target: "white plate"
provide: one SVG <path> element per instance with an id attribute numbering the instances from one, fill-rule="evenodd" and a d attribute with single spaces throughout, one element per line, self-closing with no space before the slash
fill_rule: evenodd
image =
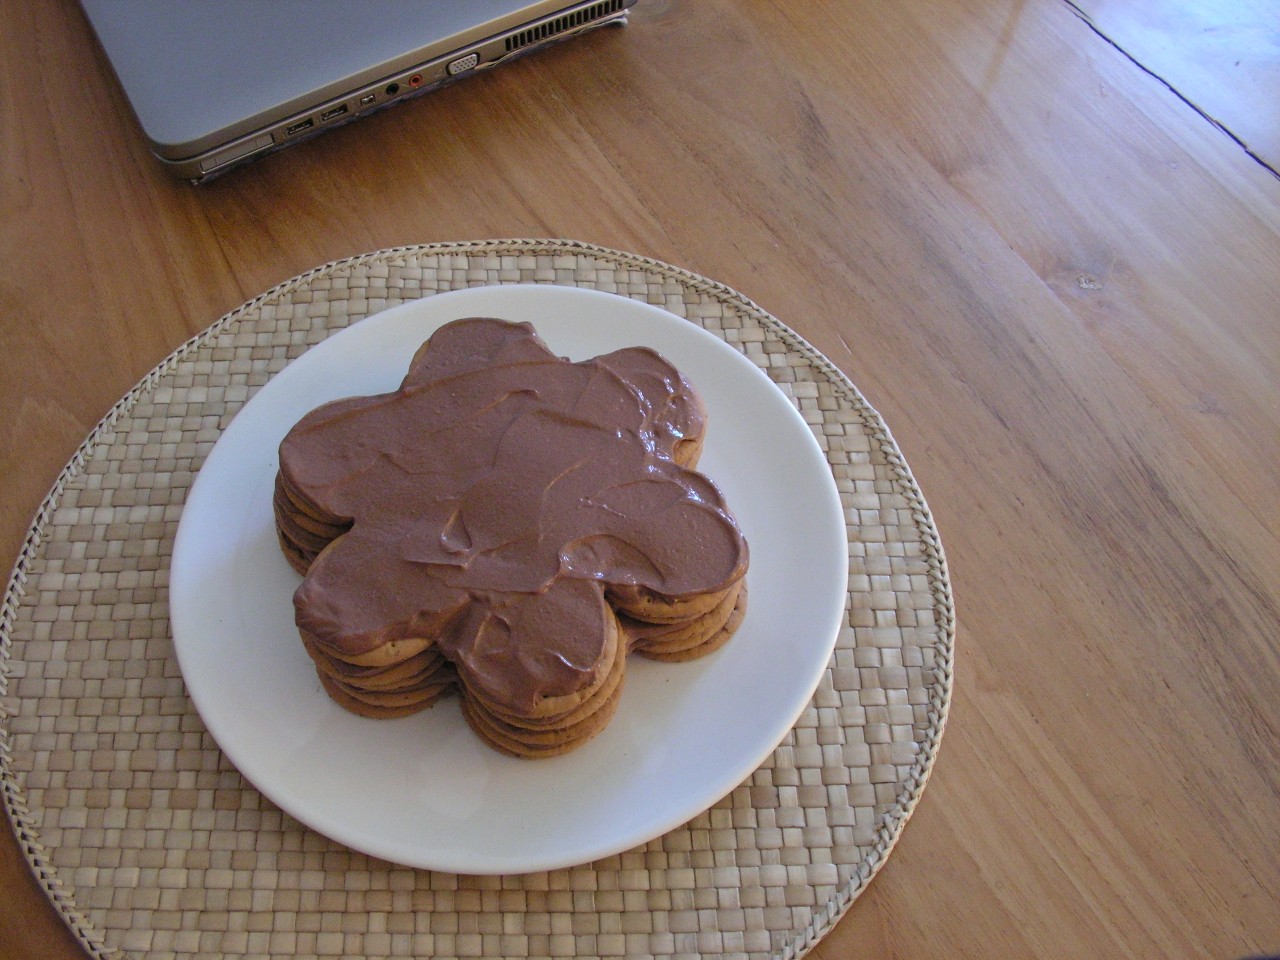
<path id="1" fill-rule="evenodd" d="M 175 646 L 186 687 L 211 734 L 242 774 L 282 809 L 319 832 L 367 854 L 406 865 L 462 873 L 521 873 L 577 865 L 642 844 L 697 816 L 749 777 L 784 737 L 811 697 L 832 652 L 847 596 L 846 525 L 831 471 L 809 428 L 787 398 L 757 367 L 724 341 L 661 309 L 605 293 L 568 287 L 510 285 L 460 290 L 414 301 L 367 318 L 307 351 L 266 384 L 230 423 L 200 471 L 182 515 L 172 560 L 170 603 Z M 534 761 L 506 758 L 478 741 L 466 725 L 453 698 L 415 716 L 390 721 L 359 718 L 335 705 L 323 692 L 293 624 L 292 595 L 299 581 L 275 543 L 271 502 L 279 441 L 300 416 L 330 398 L 395 390 L 416 348 L 443 322 L 475 314 L 531 322 L 553 351 L 577 361 L 629 345 L 651 345 L 674 363 L 704 396 L 710 424 L 700 469 L 721 486 L 750 543 L 749 610 L 736 636 L 717 653 L 689 663 L 659 664 L 632 656 L 620 707 L 606 731 L 566 756 Z"/>

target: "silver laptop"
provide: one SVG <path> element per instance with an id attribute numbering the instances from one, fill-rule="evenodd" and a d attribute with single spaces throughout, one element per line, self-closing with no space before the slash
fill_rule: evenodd
<path id="1" fill-rule="evenodd" d="M 157 158 L 172 174 L 198 182 L 223 173 L 247 161 L 542 46 L 604 24 L 624 22 L 635 0 L 258 0 L 80 0 L 91 25 Z"/>

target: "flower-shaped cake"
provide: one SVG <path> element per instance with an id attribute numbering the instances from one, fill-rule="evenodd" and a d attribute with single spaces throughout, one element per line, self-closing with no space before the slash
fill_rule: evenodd
<path id="1" fill-rule="evenodd" d="M 282 549 L 304 578 L 294 597 L 298 629 L 329 695 L 352 710 L 371 716 L 396 716 L 423 708 L 453 688 L 460 692 L 464 715 L 482 738 L 502 751 L 541 757 L 575 747 L 603 727 L 616 706 L 628 649 L 662 659 L 686 659 L 718 647 L 736 628 L 745 602 L 746 543 L 718 488 L 695 469 L 706 420 L 698 395 L 673 366 L 652 350 L 633 347 L 577 363 L 553 355 L 528 324 L 472 317 L 443 326 L 421 347 L 397 392 L 326 403 L 300 420 L 281 443 L 275 507 Z"/>

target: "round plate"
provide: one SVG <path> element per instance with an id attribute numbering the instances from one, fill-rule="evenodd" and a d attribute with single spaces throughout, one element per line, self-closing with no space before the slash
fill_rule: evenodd
<path id="1" fill-rule="evenodd" d="M 500 285 L 442 293 L 373 315 L 314 346 L 264 385 L 228 426 L 203 465 L 184 508 L 171 562 L 170 609 L 176 652 L 188 691 L 214 739 L 243 775 L 283 810 L 319 832 L 367 854 L 411 866 L 461 873 L 521 873 L 577 865 L 643 844 L 706 810 L 751 775 L 783 739 L 811 697 L 832 653 L 846 601 L 848 555 L 845 518 L 829 466 L 810 429 L 781 390 L 735 348 L 684 319 L 638 301 L 590 290 L 558 286 Z M 708 433 L 699 469 L 720 485 L 751 546 L 749 611 L 736 635 L 718 652 L 689 663 L 661 664 L 631 656 L 620 708 L 603 733 L 566 756 L 540 760 L 509 759 L 486 746 L 468 729 L 453 698 L 406 719 L 370 720 L 346 712 L 325 695 L 293 623 L 292 595 L 299 581 L 277 546 L 271 503 L 279 440 L 303 414 L 331 398 L 395 390 L 420 344 L 448 320 L 478 315 L 530 321 L 553 351 L 577 361 L 627 346 L 651 346 L 672 361 L 701 393 L 708 411 Z"/>

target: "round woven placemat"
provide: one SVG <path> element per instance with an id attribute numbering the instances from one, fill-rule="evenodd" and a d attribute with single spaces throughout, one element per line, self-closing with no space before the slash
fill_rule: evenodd
<path id="1" fill-rule="evenodd" d="M 5 807 L 37 879 L 90 955 L 149 957 L 799 957 L 831 928 L 882 865 L 921 793 L 942 735 L 951 690 L 954 617 L 944 553 L 926 505 L 887 427 L 843 374 L 787 327 L 729 288 L 663 263 L 580 243 L 548 240 L 438 244 L 382 251 L 319 267 L 247 303 L 174 352 L 108 413 L 63 471 L 34 521 L 4 598 L 0 626 L 0 777 Z M 794 729 L 758 772 L 710 810 L 642 847 L 582 867 L 516 876 L 472 877 L 409 869 L 359 854 L 300 825 L 248 785 L 219 751 L 187 696 L 172 649 L 166 602 L 170 551 L 187 492 L 203 460 L 237 410 L 285 364 L 341 327 L 396 303 L 463 287 L 518 282 L 576 285 L 632 297 L 664 308 L 722 337 L 758 364 L 801 410 L 827 454 L 848 518 L 850 569 L 848 615 L 820 688 Z"/>

